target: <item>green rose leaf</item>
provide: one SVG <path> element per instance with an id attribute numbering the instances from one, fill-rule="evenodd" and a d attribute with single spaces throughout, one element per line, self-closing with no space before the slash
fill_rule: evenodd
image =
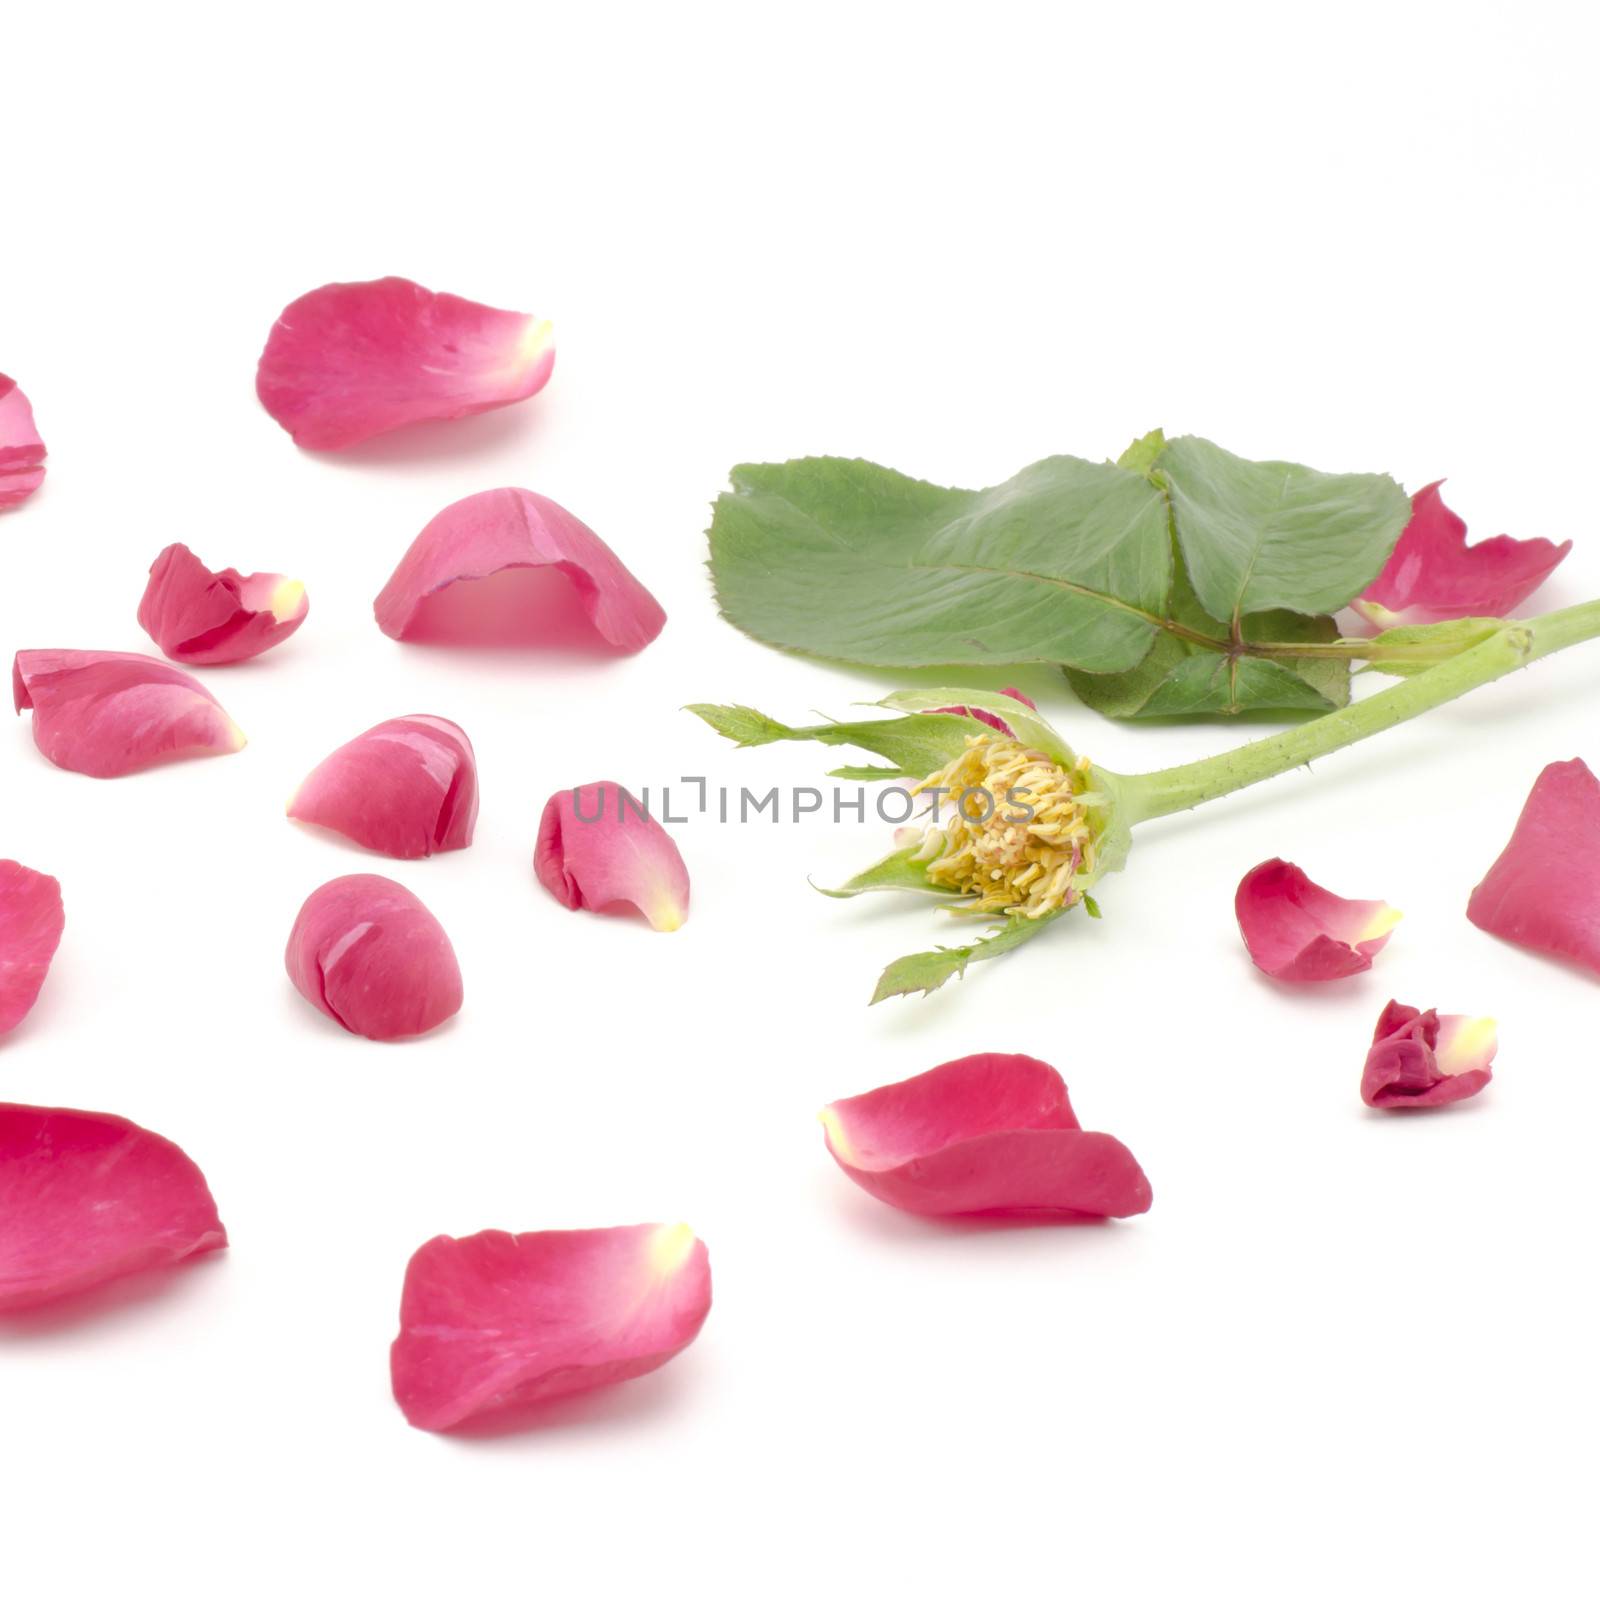
<path id="1" fill-rule="evenodd" d="M 1392 478 L 1375 474 L 1327 474 L 1293 463 L 1248 461 L 1197 437 L 1169 441 L 1155 469 L 1170 495 L 1174 526 L 1196 597 L 1209 616 L 1226 619 L 1278 608 L 1313 615 L 1334 612 L 1357 594 L 1380 569 L 1410 516 L 1410 499 Z"/>
<path id="2" fill-rule="evenodd" d="M 1245 711 L 1325 712 L 1349 703 L 1349 663 L 1292 656 L 1268 659 L 1229 654 L 1228 627 L 1208 615 L 1199 604 L 1180 561 L 1176 569 L 1169 616 L 1191 633 L 1203 635 L 1213 642 L 1209 648 L 1173 631 L 1160 634 L 1139 666 L 1120 674 L 1090 674 L 1068 668 L 1065 675 L 1083 703 L 1107 716 L 1123 719 L 1198 714 L 1230 715 Z M 1243 617 L 1240 634 L 1245 640 L 1283 643 L 1328 642 L 1340 637 L 1332 618 L 1278 610 Z"/>
<path id="3" fill-rule="evenodd" d="M 1003 665 L 1050 661 L 1067 668 L 1084 701 L 1114 717 L 1265 711 L 1323 712 L 1348 702 L 1348 664 L 1342 659 L 1295 655 L 1293 645 L 1337 640 L 1330 616 L 1376 576 L 1410 514 L 1410 501 L 1393 479 L 1377 474 L 1327 474 L 1289 463 L 1247 461 L 1196 437 L 1168 441 L 1159 430 L 1135 441 L 1115 464 L 1052 456 L 991 490 L 944 489 L 862 461 L 816 458 L 734 469 L 731 490 L 717 500 L 710 532 L 710 565 L 722 613 L 747 633 L 772 644 L 873 666 Z"/>
<path id="4" fill-rule="evenodd" d="M 765 642 L 842 660 L 877 666 L 992 665 L 1053 661 L 1105 672 L 1130 668 L 1143 657 L 1158 629 L 1171 578 L 1167 507 L 1157 485 L 1113 465 L 1053 456 L 984 492 L 941 488 L 864 461 L 819 458 L 733 469 L 731 492 L 718 497 L 710 533 L 711 570 L 721 610 L 737 627 Z"/>

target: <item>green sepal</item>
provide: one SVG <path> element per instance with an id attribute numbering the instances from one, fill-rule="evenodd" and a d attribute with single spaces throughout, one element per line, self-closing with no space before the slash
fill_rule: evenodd
<path id="1" fill-rule="evenodd" d="M 900 958 L 885 968 L 879 979 L 870 1003 L 874 1004 L 897 995 L 931 994 L 952 978 L 961 976 L 970 963 L 1000 956 L 1024 943 L 1062 915 L 1064 911 L 1055 911 L 1034 919 L 1008 915 L 999 931 L 965 946 L 937 949 Z"/>
<path id="2" fill-rule="evenodd" d="M 876 777 L 924 778 L 958 756 L 973 733 L 973 720 L 962 716 L 922 714 L 855 722 L 834 722 L 798 727 L 788 726 L 749 707 L 698 703 L 684 707 L 742 748 L 782 741 L 813 741 L 831 745 L 849 745 L 864 749 L 893 763 L 892 768 L 872 769 Z"/>
<path id="3" fill-rule="evenodd" d="M 948 898 L 960 898 L 960 892 L 947 886 L 931 882 L 927 875 L 928 863 L 915 859 L 921 845 L 914 845 L 893 852 L 836 888 L 825 888 L 815 885 L 819 892 L 832 898 L 850 898 L 863 893 L 886 890 L 903 890 Z"/>
<path id="4" fill-rule="evenodd" d="M 874 704 L 885 709 L 926 714 L 956 705 L 988 711 L 1006 723 L 1019 741 L 1042 752 L 1064 767 L 1070 767 L 1076 759 L 1073 750 L 1045 718 L 1022 702 L 1004 694 L 972 689 L 937 688 L 926 690 L 897 691 Z M 970 731 L 976 732 L 970 719 L 966 719 Z"/>

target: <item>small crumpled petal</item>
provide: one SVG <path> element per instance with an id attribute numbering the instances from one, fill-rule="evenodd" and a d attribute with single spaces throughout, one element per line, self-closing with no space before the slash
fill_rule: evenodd
<path id="1" fill-rule="evenodd" d="M 829 1151 L 848 1176 L 876 1198 L 904 1210 L 925 1215 L 994 1214 L 1127 1217 L 1148 1210 L 1152 1197 L 1148 1180 L 1130 1151 L 1111 1135 L 1081 1130 L 1060 1075 L 1046 1063 L 1024 1055 L 980 1054 L 949 1062 L 906 1080 L 832 1103 L 820 1114 Z"/>
<path id="2" fill-rule="evenodd" d="M 1384 902 L 1345 899 L 1313 883 L 1297 865 L 1275 858 L 1250 869 L 1237 887 L 1235 905 L 1238 926 L 1252 961 L 1265 973 L 1286 982 L 1319 982 L 1342 978 L 1369 969 L 1375 956 L 1387 942 L 1403 914 Z"/>
<path id="3" fill-rule="evenodd" d="M 214 573 L 182 543 L 167 546 L 151 565 L 148 583 L 138 609 L 138 621 L 167 657 L 191 665 L 224 665 L 252 658 L 282 642 L 299 628 L 310 607 L 303 583 L 275 573 L 242 574 L 232 567 Z"/>
<path id="4" fill-rule="evenodd" d="M 411 1425 L 439 1432 L 488 1413 L 515 1414 L 527 1406 L 640 1377 L 663 1365 L 694 1340 L 711 1307 L 711 1283 L 707 1249 L 686 1225 L 645 1225 L 514 1234 L 492 1229 L 463 1238 L 435 1237 L 415 1252 L 407 1266 L 400 1310 L 400 1330 L 390 1352 L 394 1396 Z"/>
<path id="5" fill-rule="evenodd" d="M 225 1247 L 228 1239 L 201 1171 L 177 1145 L 120 1117 L 109 1114 L 0 1103 L 0 1313 L 48 1302 L 129 1274 Z"/>
<path id="6" fill-rule="evenodd" d="M 60 767 L 97 777 L 115 777 L 179 759 L 236 752 L 244 747 L 245 737 L 206 688 L 187 672 L 152 657 L 130 653 L 50 649 L 18 651 L 14 660 L 13 685 L 15 710 L 32 709 L 34 741 L 46 758 Z"/>
<path id="7" fill-rule="evenodd" d="M 496 615 L 498 585 L 485 581 L 523 569 L 547 569 L 567 580 L 523 606 L 524 627 L 516 642 L 565 641 L 572 618 L 617 652 L 636 653 L 658 636 L 665 622 L 664 610 L 599 536 L 554 501 L 519 487 L 478 492 L 443 509 L 416 537 L 373 605 L 381 631 L 395 639 L 450 643 L 484 643 L 486 628 L 506 632 L 505 621 Z M 475 586 L 444 604 L 442 592 L 463 581 Z"/>
<path id="8" fill-rule="evenodd" d="M 1582 759 L 1547 765 L 1534 784 L 1507 846 L 1471 895 L 1467 915 L 1482 930 L 1529 949 L 1568 959 L 1600 974 L 1600 783 Z"/>
<path id="9" fill-rule="evenodd" d="M 1543 538 L 1520 540 L 1501 534 L 1468 547 L 1466 523 L 1444 504 L 1437 481 L 1413 495 L 1411 517 L 1378 577 L 1351 605 L 1375 629 L 1422 625 L 1471 617 L 1506 616 L 1539 587 L 1572 548 L 1570 539 L 1558 546 Z"/>
<path id="10" fill-rule="evenodd" d="M 336 878 L 318 888 L 305 901 L 290 932 L 285 958 L 289 978 L 305 998 L 348 1031 L 374 1040 L 389 1041 L 425 1033 L 457 1013 L 463 1001 L 463 985 L 455 953 L 443 928 L 418 898 L 397 882 L 379 875 L 357 874 Z"/>
<path id="11" fill-rule="evenodd" d="M 972 717 L 1007 738 L 1015 737 L 1012 728 L 996 713 L 979 707 L 960 705 L 951 705 L 937 708 L 938 712 Z M 1037 711 L 1037 707 L 1031 698 L 1015 687 L 1002 687 L 1000 694 L 1013 698 L 1032 711 Z"/>
<path id="12" fill-rule="evenodd" d="M 1414 1109 L 1440 1106 L 1473 1096 L 1489 1083 L 1497 1047 L 1496 1023 L 1491 1017 L 1440 1016 L 1391 1000 L 1380 1015 L 1363 1071 L 1360 1096 L 1370 1106 L 1385 1109 Z"/>
<path id="13" fill-rule="evenodd" d="M 304 448 L 337 450 L 417 421 L 459 418 L 515 403 L 536 393 L 549 379 L 555 356 L 551 324 L 534 316 L 496 309 L 446 293 L 434 293 L 405 278 L 388 277 L 377 280 L 323 285 L 289 304 L 274 324 L 258 366 L 256 391 L 265 409 Z"/>
<path id="14" fill-rule="evenodd" d="M 0 372 L 0 511 L 20 505 L 40 487 L 44 479 L 46 450 L 35 424 L 30 404 L 14 380 Z"/>
<path id="15" fill-rule="evenodd" d="M 0 860 L 0 1037 L 14 1029 L 34 1006 L 64 931 L 64 913 L 59 883 L 54 877 L 31 869 L 13 860 Z"/>
<path id="16" fill-rule="evenodd" d="M 541 815 L 534 856 L 536 876 L 555 898 L 570 909 L 606 910 L 631 905 L 644 915 L 656 931 L 676 931 L 688 917 L 690 890 L 688 873 L 678 849 L 668 833 L 624 787 L 610 782 L 597 782 L 558 792 L 548 800 Z"/>
<path id="17" fill-rule="evenodd" d="M 446 718 L 417 714 L 384 721 L 332 752 L 303 782 L 287 807 L 290 818 L 332 829 L 366 848 L 400 859 L 413 859 L 470 845 L 479 806 L 476 762 L 472 745 L 462 729 Z"/>

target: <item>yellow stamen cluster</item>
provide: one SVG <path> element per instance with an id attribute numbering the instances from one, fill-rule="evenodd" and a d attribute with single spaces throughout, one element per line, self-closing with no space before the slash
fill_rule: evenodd
<path id="1" fill-rule="evenodd" d="M 1092 792 L 1088 758 L 1080 758 L 1070 770 L 1012 738 L 975 735 L 960 756 L 919 783 L 912 792 L 946 791 L 935 797 L 935 821 L 927 826 L 916 859 L 926 862 L 929 882 L 974 897 L 962 910 L 1037 918 L 1075 903 L 1095 874 L 1096 833 L 1089 808 L 1103 798 Z"/>

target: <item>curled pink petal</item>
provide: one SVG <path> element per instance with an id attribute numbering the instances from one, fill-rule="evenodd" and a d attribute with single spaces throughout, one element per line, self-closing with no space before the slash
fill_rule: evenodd
<path id="1" fill-rule="evenodd" d="M 337 450 L 417 421 L 460 418 L 518 402 L 536 393 L 549 379 L 555 356 L 551 324 L 530 315 L 499 310 L 446 293 L 434 293 L 405 278 L 387 277 L 375 281 L 326 284 L 289 304 L 274 324 L 258 366 L 256 389 L 264 408 L 304 448 Z"/>
<path id="2" fill-rule="evenodd" d="M 599 536 L 555 502 L 525 489 L 505 488 L 480 492 L 449 505 L 431 520 L 413 542 L 374 603 L 375 617 L 382 631 L 394 639 L 449 643 L 504 642 L 502 632 L 517 642 L 567 642 L 572 619 L 578 616 L 586 630 L 620 653 L 635 653 L 656 638 L 665 623 L 665 612 Z M 544 567 L 558 580 L 553 588 L 533 596 L 500 575 Z M 496 612 L 502 593 L 521 615 L 507 619 Z M 463 582 L 473 587 L 447 596 L 444 592 Z"/>
<path id="3" fill-rule="evenodd" d="M 20 505 L 40 487 L 44 479 L 46 450 L 35 424 L 30 404 L 13 379 L 0 372 L 0 511 Z"/>
<path id="4" fill-rule="evenodd" d="M 8 1033 L 22 1021 L 36 1001 L 64 930 L 64 913 L 59 883 L 54 877 L 33 870 L 13 860 L 0 860 L 0 1037 Z"/>
<path id="5" fill-rule="evenodd" d="M 1361 1086 L 1362 1099 L 1370 1106 L 1385 1109 L 1412 1109 L 1442 1106 L 1477 1094 L 1490 1082 L 1497 1045 L 1496 1025 L 1492 1018 L 1449 1015 L 1441 1018 L 1431 1009 L 1425 1012 L 1391 1000 L 1380 1016 L 1365 1063 Z"/>
<path id="6" fill-rule="evenodd" d="M 454 950 L 443 928 L 417 897 L 395 881 L 378 875 L 360 874 L 336 878 L 318 888 L 305 901 L 291 930 L 284 960 L 294 987 L 309 1001 L 348 1031 L 374 1040 L 389 1041 L 425 1033 L 454 1015 L 462 1005 L 463 986 Z"/>
<path id="7" fill-rule="evenodd" d="M 1470 898 L 1467 916 L 1480 929 L 1524 947 L 1573 961 L 1600 974 L 1600 783 L 1581 758 L 1549 764 L 1537 777 L 1508 844 Z"/>
<path id="8" fill-rule="evenodd" d="M 21 650 L 14 658 L 13 685 L 15 710 L 32 709 L 34 742 L 51 763 L 99 778 L 119 776 L 175 760 L 235 752 L 244 747 L 245 737 L 206 688 L 188 673 L 152 657 L 128 653 L 70 650 Z"/>
<path id="9" fill-rule="evenodd" d="M 1250 870 L 1237 886 L 1235 908 L 1240 931 L 1253 963 L 1270 975 L 1286 982 L 1319 982 L 1342 978 L 1371 968 L 1373 958 L 1388 941 L 1402 914 L 1382 901 L 1348 900 L 1318 886 L 1296 865 L 1274 857 Z"/>
<path id="10" fill-rule="evenodd" d="M 107 1114 L 0 1103 L 0 1312 L 19 1310 L 76 1293 L 129 1274 L 225 1247 L 228 1239 L 201 1171 L 177 1145 L 120 1117 Z"/>
<path id="11" fill-rule="evenodd" d="M 906 1080 L 832 1103 L 821 1114 L 828 1150 L 847 1175 L 874 1197 L 898 1208 L 923 1215 L 995 1214 L 1126 1217 L 1147 1211 L 1152 1199 L 1149 1182 L 1129 1150 L 1111 1135 L 1081 1130 L 1060 1075 L 1044 1062 L 1023 1055 L 980 1054 L 949 1062 Z"/>
<path id="12" fill-rule="evenodd" d="M 183 543 L 166 546 L 151 566 L 147 586 L 138 609 L 138 621 L 167 657 L 191 665 L 222 665 L 249 659 L 282 642 L 299 628 L 310 608 L 303 583 L 272 573 L 245 575 L 230 567 L 213 573 Z"/>
<path id="13" fill-rule="evenodd" d="M 644 915 L 656 931 L 676 931 L 688 917 L 690 889 L 686 867 L 674 842 L 641 802 L 616 783 L 598 782 L 559 792 L 548 799 L 541 816 L 534 856 L 536 877 L 567 908 L 601 911 L 631 905 Z"/>
<path id="14" fill-rule="evenodd" d="M 937 712 L 966 716 L 976 719 L 1007 738 L 1014 737 L 1013 730 L 1005 721 L 993 712 L 982 708 L 957 705 L 936 708 Z M 1004 687 L 999 692 L 1016 700 L 1032 711 L 1037 711 L 1037 705 L 1025 694 L 1015 687 Z"/>
<path id="15" fill-rule="evenodd" d="M 390 1353 L 394 1397 L 412 1426 L 439 1431 L 487 1414 L 514 1415 L 540 1402 L 618 1383 L 651 1372 L 679 1353 L 695 1338 L 711 1307 L 711 1283 L 707 1249 L 684 1224 L 511 1234 L 493 1229 L 464 1238 L 436 1237 L 418 1249 L 407 1265 L 400 1312 L 400 1330 Z"/>
<path id="16" fill-rule="evenodd" d="M 1571 540 L 1557 545 L 1543 538 L 1519 540 L 1501 534 L 1468 547 L 1466 523 L 1444 505 L 1437 481 L 1416 492 L 1412 515 L 1378 577 L 1351 605 L 1375 628 L 1420 625 L 1469 617 L 1497 617 L 1507 615 L 1543 583 L 1571 549 Z"/>
<path id="17" fill-rule="evenodd" d="M 447 719 L 426 715 L 409 715 L 382 722 L 334 751 L 307 777 L 288 805 L 289 817 L 334 830 L 366 848 L 400 859 L 413 859 L 470 845 L 479 806 L 475 754 L 465 731 Z"/>

